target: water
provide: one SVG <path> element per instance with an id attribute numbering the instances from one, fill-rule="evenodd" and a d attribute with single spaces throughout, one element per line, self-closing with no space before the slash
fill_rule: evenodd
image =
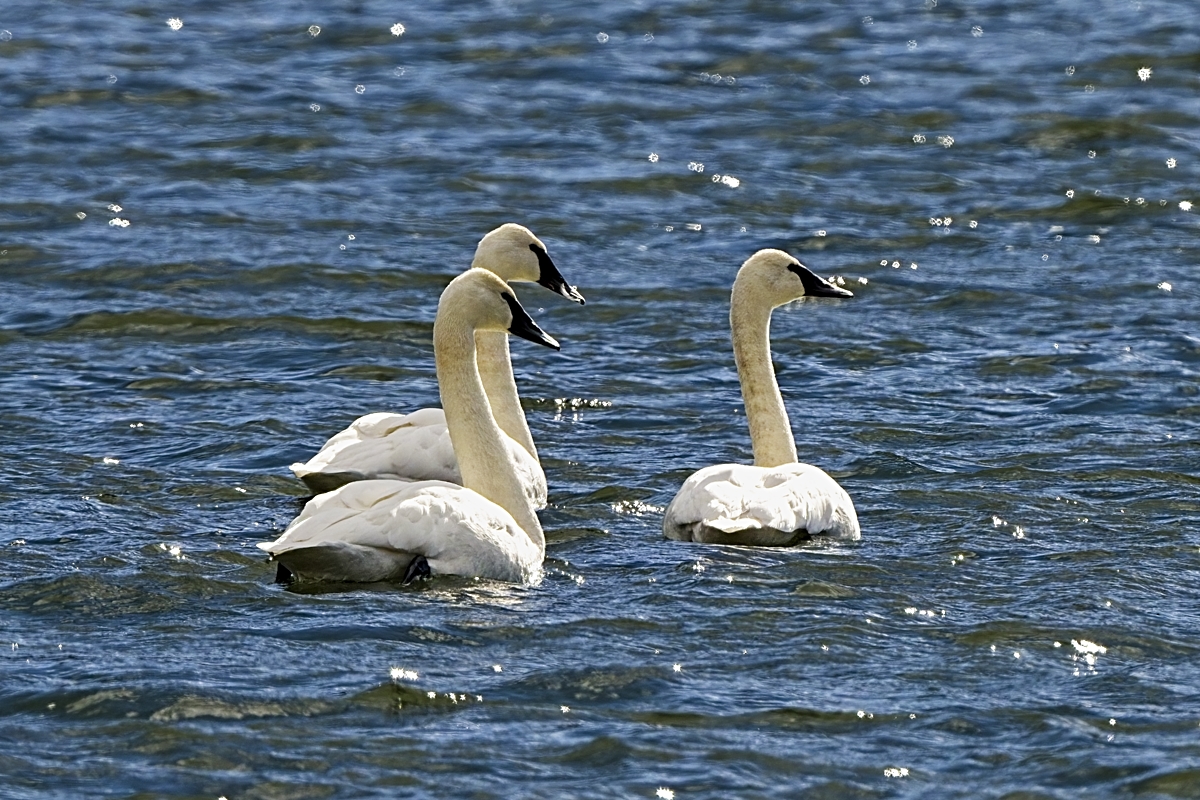
<path id="1" fill-rule="evenodd" d="M 783 797 L 1200 797 L 1200 530 L 1198 212 L 1200 23 L 1190 2 L 1032 3 L 631 3 L 622 5 L 305 3 L 53 4 L 8 0 L 0 19 L 0 241 L 1 582 L 0 797 Z M 551 486 L 546 580 L 535 589 L 443 578 L 421 587 L 306 593 L 283 590 L 253 543 L 274 537 L 297 512 L 305 491 L 286 469 L 359 414 L 436 403 L 429 333 L 438 294 L 487 230 L 507 220 L 530 225 L 589 302 L 583 309 L 529 286 L 520 295 L 563 352 L 514 343 L 517 376 Z M 802 458 L 830 470 L 856 499 L 863 541 L 776 551 L 685 545 L 661 539 L 661 510 L 691 470 L 751 454 L 727 336 L 728 291 L 738 264 L 760 246 L 783 246 L 821 274 L 843 276 L 855 299 L 802 303 L 775 313 L 774 356 Z"/>

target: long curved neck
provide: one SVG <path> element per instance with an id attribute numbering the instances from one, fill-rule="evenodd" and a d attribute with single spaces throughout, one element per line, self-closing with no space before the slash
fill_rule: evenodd
<path id="1" fill-rule="evenodd" d="M 746 287 L 735 281 L 731 302 L 730 316 L 734 354 L 742 391 L 756 466 L 771 467 L 798 461 L 789 420 L 770 359 L 770 322 L 772 307 L 767 303 L 758 301 Z"/>
<path id="2" fill-rule="evenodd" d="M 465 486 L 506 509 L 543 554 L 545 546 L 544 533 L 517 475 L 504 434 L 493 418 L 477 364 L 476 344 L 472 325 L 457 323 L 453 314 L 439 312 L 434 328 L 434 351 L 440 394 L 449 433 Z"/>
<path id="3" fill-rule="evenodd" d="M 537 461 L 538 455 L 527 421 L 521 406 L 511 364 L 507 333 L 495 331 L 476 331 L 475 336 L 478 368 L 493 415 L 500 428 L 512 439 L 522 446 Z"/>

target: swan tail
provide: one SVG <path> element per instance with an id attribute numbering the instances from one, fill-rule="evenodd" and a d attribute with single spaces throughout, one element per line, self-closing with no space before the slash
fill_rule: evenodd
<path id="1" fill-rule="evenodd" d="M 291 465 L 290 470 L 315 494 L 320 494 L 332 491 L 351 482 L 363 480 L 369 477 L 357 472 L 333 472 L 311 471 L 307 469 L 306 465 L 297 462 Z"/>
<path id="2" fill-rule="evenodd" d="M 357 583 L 398 582 L 409 583 L 417 577 L 429 575 L 429 568 L 425 559 L 410 553 L 375 547 L 340 542 L 297 548 L 273 555 L 277 564 L 276 583 L 311 582 L 353 582 Z M 415 565 L 419 559 L 425 566 Z"/>

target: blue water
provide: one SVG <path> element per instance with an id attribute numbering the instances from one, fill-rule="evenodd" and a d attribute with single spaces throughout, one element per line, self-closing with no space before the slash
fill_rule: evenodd
<path id="1" fill-rule="evenodd" d="M 1190 2 L 750 2 L 395 4 L 375 2 L 41 3 L 6 0 L 0 25 L 0 798 L 708 797 L 1200 797 L 1200 238 L 1200 18 Z M 530 226 L 589 303 L 581 308 L 530 285 L 520 297 L 563 352 L 513 343 L 517 377 L 550 484 L 546 578 L 537 588 L 441 577 L 418 587 L 305 592 L 281 588 L 254 543 L 275 537 L 300 509 L 306 490 L 286 469 L 359 414 L 437 404 L 430 332 L 438 295 L 489 229 L 509 220 Z M 772 551 L 683 544 L 661 538 L 661 511 L 688 473 L 711 463 L 751 460 L 728 335 L 728 292 L 738 264 L 760 247 L 781 247 L 855 290 L 853 300 L 804 302 L 775 312 L 773 355 L 801 458 L 834 474 L 858 507 L 863 540 Z"/>

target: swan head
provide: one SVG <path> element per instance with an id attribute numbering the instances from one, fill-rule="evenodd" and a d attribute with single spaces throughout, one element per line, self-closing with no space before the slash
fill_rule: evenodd
<path id="1" fill-rule="evenodd" d="M 763 301 L 774 307 L 782 305 L 804 297 L 854 297 L 852 292 L 834 285 L 814 273 L 785 251 L 773 249 L 765 249 L 757 252 L 742 265 L 735 280 L 735 288 L 739 285 L 754 295 L 763 297 Z"/>
<path id="2" fill-rule="evenodd" d="M 435 342 L 437 338 L 439 325 L 464 328 L 473 332 L 481 330 L 505 332 L 554 349 L 560 349 L 559 343 L 539 327 L 518 301 L 511 287 L 496 275 L 487 270 L 472 268 L 455 278 L 442 293 L 435 322 Z"/>
<path id="3" fill-rule="evenodd" d="M 549 256 L 546 246 L 526 227 L 513 223 L 507 223 L 489 232 L 479 243 L 471 267 L 486 269 L 508 282 L 535 282 L 553 292 L 582 305 L 586 300 L 574 286 L 569 285 Z"/>

